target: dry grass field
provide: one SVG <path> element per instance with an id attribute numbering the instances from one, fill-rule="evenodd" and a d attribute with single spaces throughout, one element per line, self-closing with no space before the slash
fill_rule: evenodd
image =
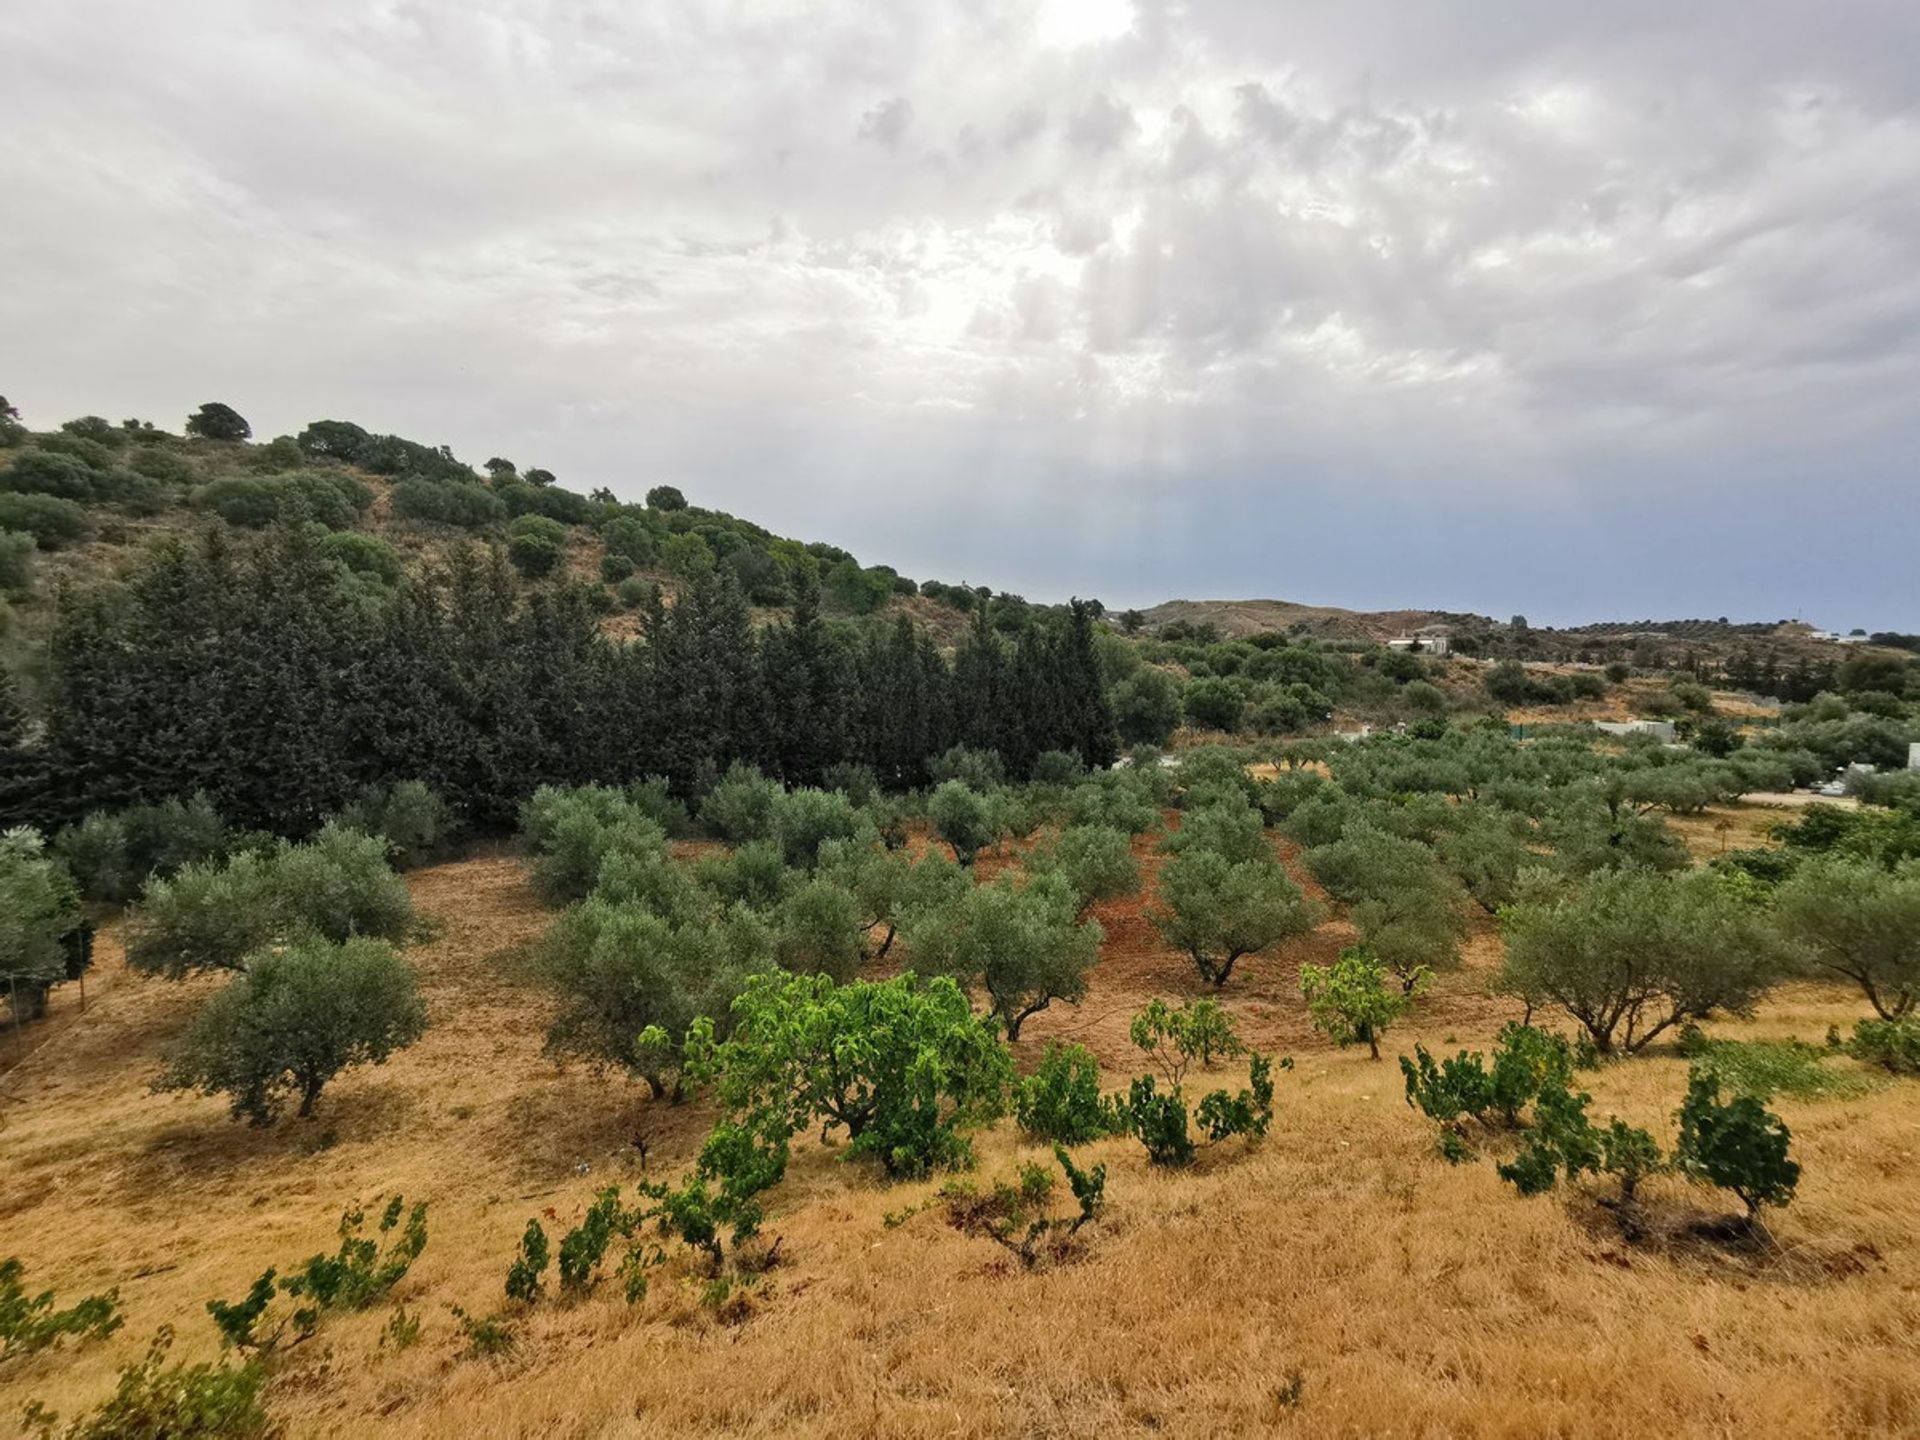
<path id="1" fill-rule="evenodd" d="M 431 1202 L 430 1245 L 394 1296 L 426 1322 L 420 1343 L 397 1354 L 379 1340 L 392 1306 L 334 1319 L 278 1364 L 269 1404 L 292 1436 L 1230 1436 L 1914 1436 L 1920 1429 L 1920 1087 L 1868 1077 L 1851 1098 L 1779 1102 L 1806 1170 L 1797 1204 L 1773 1220 L 1773 1248 L 1734 1253 L 1684 1238 L 1684 1223 L 1720 1209 L 1718 1197 L 1666 1180 L 1651 1187 L 1671 1238 L 1630 1245 L 1584 1195 L 1521 1199 L 1486 1164 L 1448 1167 L 1388 1061 L 1333 1049 L 1307 1028 L 1297 966 L 1331 957 L 1352 933 L 1339 918 L 1274 956 L 1243 963 L 1225 997 L 1248 1039 L 1296 1058 L 1279 1080 L 1273 1134 L 1256 1148 L 1223 1144 L 1186 1173 L 1155 1173 L 1130 1139 L 1090 1147 L 1109 1167 L 1109 1208 L 1071 1262 L 1026 1275 L 928 1210 L 892 1227 L 883 1220 L 930 1197 L 938 1182 L 889 1185 L 807 1140 L 772 1203 L 780 1259 L 743 1319 L 723 1324 L 697 1303 L 694 1278 L 670 1275 L 633 1309 L 609 1285 L 580 1304 L 542 1302 L 502 1360 L 470 1359 L 447 1308 L 497 1309 L 506 1262 L 529 1215 L 575 1218 L 599 1186 L 640 1176 L 670 1174 L 687 1160 L 712 1117 L 701 1104 L 651 1105 L 640 1086 L 542 1058 L 548 1001 L 520 978 L 517 956 L 549 923 L 510 856 L 418 871 L 409 883 L 440 934 L 415 952 L 434 1023 L 423 1040 L 382 1068 L 351 1072 L 326 1092 L 318 1117 L 262 1132 L 229 1121 L 221 1101 L 148 1094 L 162 1052 L 204 991 L 125 974 L 109 936 L 82 1016 L 64 993 L 50 1040 L 0 1081 L 0 1254 L 21 1253 L 32 1281 L 70 1294 L 119 1285 L 128 1324 L 110 1341 L 9 1362 L 0 1372 L 0 1431 L 35 1397 L 67 1412 L 101 1397 L 159 1324 L 178 1327 L 177 1356 L 215 1354 L 205 1300 L 237 1297 L 260 1270 L 328 1248 L 342 1207 L 397 1190 Z M 1088 1002 L 1037 1016 L 1018 1048 L 1028 1063 L 1055 1037 L 1088 1043 L 1118 1083 L 1141 1067 L 1126 1038 L 1127 1017 L 1150 996 L 1200 993 L 1189 963 L 1163 947 L 1135 898 L 1099 908 L 1108 938 Z M 1486 931 L 1386 1049 L 1486 1044 L 1517 1007 L 1485 993 L 1498 942 Z M 1665 1051 L 1583 1075 L 1600 1116 L 1617 1112 L 1670 1138 L 1686 1062 Z M 1844 990 L 1796 985 L 1716 1035 L 1815 1038 L 1862 1011 Z M 980 1142 L 983 1176 L 1036 1156 L 1006 1125 Z M 1698 849 L 1718 843 L 1712 815 L 1688 833 Z"/>

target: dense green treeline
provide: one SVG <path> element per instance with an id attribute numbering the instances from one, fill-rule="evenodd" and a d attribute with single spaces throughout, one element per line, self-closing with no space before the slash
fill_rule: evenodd
<path id="1" fill-rule="evenodd" d="M 741 589 L 725 571 L 693 575 L 670 606 L 657 596 L 643 610 L 639 640 L 606 637 L 593 588 L 564 582 L 524 587 L 498 550 L 469 549 L 389 587 L 359 586 L 312 527 L 280 526 L 252 544 L 220 532 L 160 543 L 127 580 L 63 594 L 50 640 L 45 732 L 36 756 L 18 731 L 5 761 L 10 775 L 45 777 L 39 788 L 11 785 L 12 823 L 203 794 L 234 824 L 305 834 L 369 785 L 422 779 L 481 827 L 508 825 L 521 802 L 542 784 L 623 783 L 658 775 L 678 794 L 696 793 L 735 760 L 751 762 L 791 784 L 820 784 L 836 766 L 865 765 L 888 788 L 924 784 L 928 759 L 957 744 L 998 752 L 1011 775 L 1025 776 L 1045 751 L 1070 751 L 1092 766 L 1111 763 L 1117 746 L 1093 644 L 1093 607 L 1076 602 L 1005 640 L 980 618 L 949 661 L 906 621 L 860 625 L 824 620 L 805 589 L 786 620 L 755 630 Z"/>

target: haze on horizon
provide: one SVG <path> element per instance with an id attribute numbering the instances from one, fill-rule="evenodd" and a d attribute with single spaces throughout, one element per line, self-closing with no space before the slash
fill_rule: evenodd
<path id="1" fill-rule="evenodd" d="M 264 438 L 326 416 L 555 470 L 566 485 L 637 499 L 652 485 L 922 576 L 1141 605 L 1176 596 L 1526 613 L 1535 622 L 1697 615 L 1920 630 L 1920 485 L 1920 8 L 1894 0 L 1428 6 L 1240 0 L 998 0 L 929 4 L 619 3 L 15 0 L 0 13 L 0 194 L 0 388 L 38 428 L 89 411 L 179 423 L 202 400 L 233 402 Z"/>

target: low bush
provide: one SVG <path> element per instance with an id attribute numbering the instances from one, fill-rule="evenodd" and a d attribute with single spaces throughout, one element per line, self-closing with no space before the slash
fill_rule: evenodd
<path id="1" fill-rule="evenodd" d="M 286 1343 L 297 1343 L 313 1336 L 325 1315 L 363 1310 L 379 1302 L 404 1278 L 427 1244 L 427 1202 L 416 1202 L 409 1210 L 402 1195 L 394 1194 L 381 1211 L 374 1236 L 363 1235 L 366 1219 L 364 1208 L 355 1205 L 344 1212 L 338 1226 L 339 1244 L 333 1254 L 317 1253 L 281 1278 L 276 1268 L 263 1272 L 239 1301 L 210 1301 L 206 1306 L 225 1347 L 264 1354 Z M 294 1303 L 276 1311 L 274 1301 L 283 1295 Z"/>
<path id="2" fill-rule="evenodd" d="M 1179 1087 L 1189 1066 L 1198 1061 L 1202 1069 L 1212 1069 L 1217 1061 L 1235 1058 L 1246 1052 L 1232 1018 L 1216 1001 L 1209 998 L 1185 1002 L 1177 1008 L 1169 1007 L 1163 999 L 1156 998 L 1131 1020 L 1129 1035 L 1134 1044 L 1147 1053 L 1173 1086 Z"/>
<path id="3" fill-rule="evenodd" d="M 1752 1096 L 1738 1096 L 1722 1103 L 1716 1078 L 1696 1071 L 1690 1075 L 1688 1092 L 1678 1114 L 1680 1130 L 1673 1157 L 1675 1168 L 1691 1179 L 1731 1191 L 1743 1202 L 1749 1227 L 1756 1222 L 1762 1206 L 1785 1206 L 1792 1201 L 1802 1169 L 1789 1155 L 1791 1136 L 1787 1125 Z"/>
<path id="4" fill-rule="evenodd" d="M 93 523 L 84 507 L 71 500 L 40 494 L 0 493 L 0 530 L 30 534 L 41 551 L 54 551 L 88 538 L 93 532 Z"/>
<path id="5" fill-rule="evenodd" d="M 1074 1146 L 1126 1131 L 1128 1124 L 1122 1105 L 1102 1094 L 1098 1061 L 1084 1046 L 1050 1043 L 1036 1071 L 1014 1085 L 1012 1110 L 1019 1129 L 1029 1138 Z"/>
<path id="6" fill-rule="evenodd" d="M 60 1309 L 53 1289 L 30 1295 L 23 1286 L 24 1263 L 16 1257 L 0 1261 L 0 1362 L 42 1350 L 69 1336 L 81 1341 L 104 1339 L 122 1326 L 117 1290 L 85 1297 L 71 1305 Z"/>
<path id="7" fill-rule="evenodd" d="M 451 855 L 461 827 L 448 802 L 423 782 L 415 780 L 367 788 L 336 817 L 342 827 L 384 840 L 391 860 L 400 869 L 410 869 Z"/>
<path id="8" fill-rule="evenodd" d="M 1044 1166 L 1032 1163 L 1022 1165 L 1014 1182 L 1000 1181 L 983 1193 L 964 1181 L 951 1181 L 940 1191 L 949 1225 L 963 1234 L 989 1240 L 1013 1254 L 1024 1268 L 1032 1269 L 1044 1259 L 1062 1259 L 1069 1251 L 1071 1239 L 1098 1215 L 1105 1202 L 1106 1166 L 1102 1164 L 1083 1171 L 1061 1145 L 1055 1144 L 1054 1155 L 1066 1177 L 1077 1208 L 1072 1216 L 1053 1216 L 1047 1209 L 1054 1178 Z"/>
<path id="9" fill-rule="evenodd" d="M 113 1396 L 59 1429 L 58 1415 L 37 1404 L 28 1407 L 24 1425 L 41 1440 L 260 1440 L 273 1432 L 263 1403 L 268 1375 L 258 1362 L 235 1366 L 224 1363 L 165 1364 L 174 1337 L 170 1327 L 161 1328 L 143 1360 L 122 1370 Z"/>
<path id="10" fill-rule="evenodd" d="M 850 1155 L 875 1157 L 892 1176 L 914 1175 L 967 1163 L 972 1154 L 966 1130 L 1002 1115 L 1012 1077 L 1011 1059 L 994 1023 L 972 1015 L 964 992 L 948 978 L 919 982 L 912 976 L 837 986 L 826 976 L 800 977 L 777 974 L 753 978 L 733 1006 L 733 1034 L 717 1044 L 712 1019 L 696 1020 L 688 1044 L 694 1074 L 714 1085 L 716 1099 L 729 1119 L 753 1135 L 781 1141 L 805 1129 L 846 1130 Z"/>
<path id="11" fill-rule="evenodd" d="M 1909 1019 L 1895 1020 L 1870 1019 L 1856 1022 L 1848 1051 L 1857 1059 L 1901 1075 L 1920 1075 L 1920 1020 Z"/>
<path id="12" fill-rule="evenodd" d="M 167 877 L 187 864 L 220 859 L 227 854 L 232 840 L 227 827 L 204 794 L 185 800 L 176 799 L 114 812 L 94 812 L 58 833 L 54 844 L 87 899 L 110 904 L 122 904 L 134 898 L 151 877 Z"/>

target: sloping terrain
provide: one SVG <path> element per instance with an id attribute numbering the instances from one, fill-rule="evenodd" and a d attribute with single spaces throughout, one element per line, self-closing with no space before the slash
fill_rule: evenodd
<path id="1" fill-rule="evenodd" d="M 1845 1098 L 1778 1102 L 1806 1168 L 1798 1203 L 1774 1220 L 1775 1249 L 1745 1254 L 1684 1243 L 1626 1245 L 1601 1209 L 1578 1196 L 1522 1200 L 1483 1163 L 1453 1168 L 1437 1158 L 1429 1125 L 1405 1106 L 1396 1069 L 1311 1034 L 1297 993 L 1300 962 L 1328 959 L 1352 933 L 1342 918 L 1242 968 L 1223 996 L 1250 1041 L 1296 1057 L 1279 1079 L 1274 1132 L 1256 1148 L 1226 1143 L 1183 1174 L 1154 1172 L 1130 1139 L 1088 1147 L 1109 1169 L 1109 1208 L 1073 1262 L 1026 1275 L 922 1209 L 939 1182 L 890 1184 L 804 1139 L 771 1205 L 781 1261 L 739 1323 L 723 1324 L 697 1303 L 698 1277 L 673 1271 L 634 1309 L 611 1282 L 582 1303 L 545 1302 L 522 1321 L 516 1348 L 493 1362 L 468 1357 L 447 1306 L 496 1310 L 507 1260 L 529 1216 L 574 1220 L 602 1184 L 677 1172 L 712 1119 L 704 1104 L 651 1105 L 640 1086 L 542 1057 L 549 1000 L 525 981 L 521 954 L 549 923 L 513 857 L 481 857 L 414 873 L 408 883 L 439 935 L 414 951 L 434 1023 L 418 1046 L 329 1088 L 318 1118 L 261 1132 L 230 1122 L 220 1101 L 153 1095 L 145 1087 L 202 988 L 127 975 L 109 936 L 84 1016 L 64 989 L 54 1039 L 0 1080 L 0 1216 L 40 1283 L 65 1294 L 120 1285 L 128 1325 L 111 1341 L 0 1367 L 0 1414 L 38 1397 L 67 1412 L 102 1395 L 158 1324 L 177 1326 L 181 1356 L 215 1354 L 205 1300 L 237 1297 L 260 1270 L 328 1248 L 342 1207 L 397 1190 L 432 1201 L 429 1247 L 394 1296 L 425 1323 L 421 1342 L 397 1354 L 380 1339 L 392 1306 L 335 1319 L 280 1363 L 270 1404 L 293 1436 L 619 1436 L 1596 1435 L 1911 1435 L 1920 1429 L 1920 1131 L 1912 1089 L 1838 1060 L 1859 1085 Z M 1087 1002 L 1042 1013 L 1016 1047 L 1030 1065 L 1053 1037 L 1093 1047 L 1115 1086 L 1146 1067 L 1126 1039 L 1127 1018 L 1150 996 L 1201 994 L 1190 964 L 1164 948 L 1136 896 L 1098 907 L 1107 938 Z M 1497 948 L 1486 929 L 1386 1050 L 1486 1044 L 1518 1005 L 1484 993 Z M 1687 1062 L 1667 1051 L 1581 1075 L 1597 1106 L 1668 1134 Z M 1824 986 L 1777 990 L 1756 1020 L 1713 1027 L 1717 1035 L 1815 1038 L 1858 1015 L 1858 997 Z M 1038 1157 L 1005 1125 L 981 1139 L 983 1178 Z M 1717 1198 L 1662 1179 L 1653 1198 L 1678 1223 L 1716 1210 Z M 1717 842 L 1709 816 L 1688 837 L 1702 850 Z"/>

